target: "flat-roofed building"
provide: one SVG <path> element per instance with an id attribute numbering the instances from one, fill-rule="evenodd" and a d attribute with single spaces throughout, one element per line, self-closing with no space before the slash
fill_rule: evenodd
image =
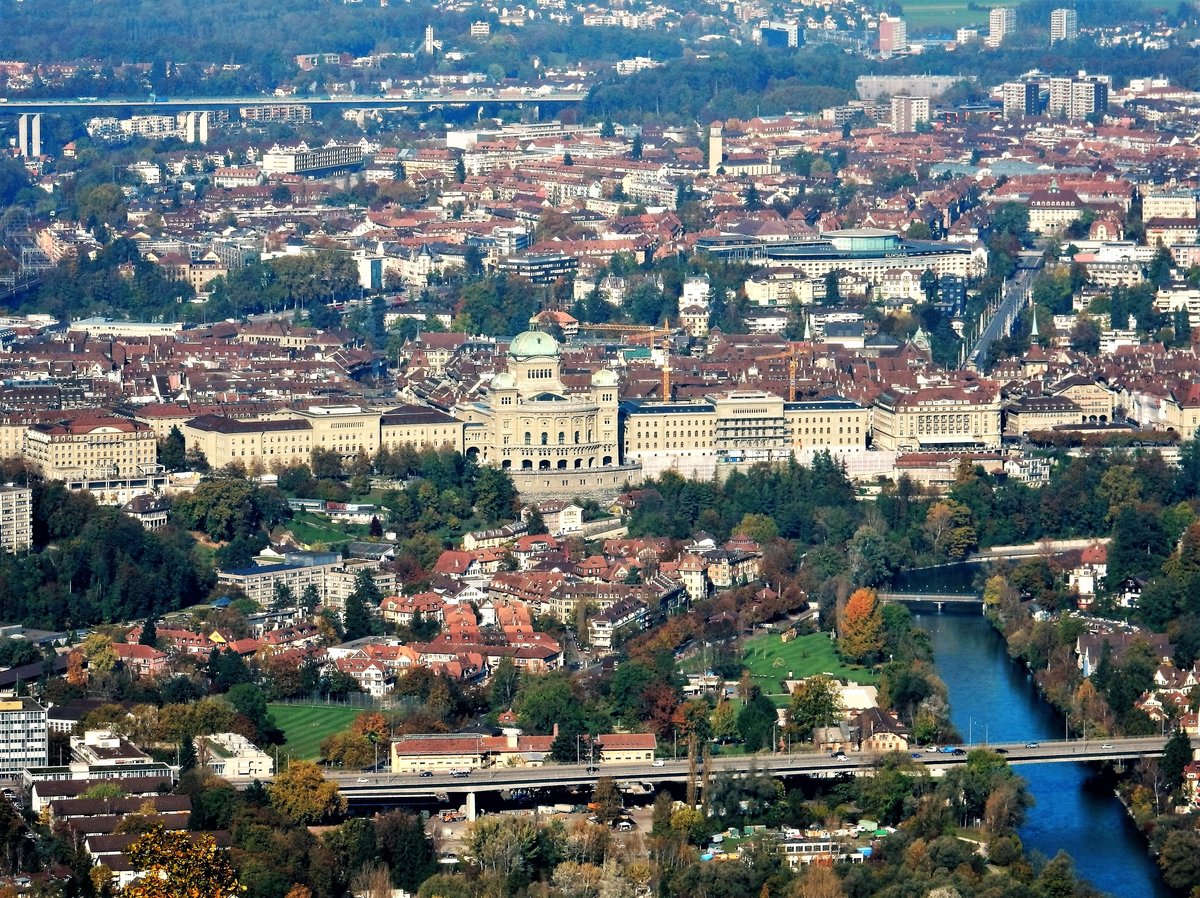
<path id="1" fill-rule="evenodd" d="M 11 552 L 21 552 L 29 550 L 32 546 L 32 489 L 8 485 L 0 488 L 0 550 Z"/>
<path id="2" fill-rule="evenodd" d="M 802 402 L 787 402 L 781 397 L 765 391 L 735 391 L 698 400 L 668 402 L 634 401 L 622 404 L 623 454 L 627 460 L 640 463 L 649 477 L 671 469 L 683 476 L 704 479 L 711 478 L 721 465 L 778 461 L 790 458 L 809 459 L 813 451 L 851 452 L 865 450 L 869 426 L 869 409 L 856 402 L 838 397 Z"/>
<path id="3" fill-rule="evenodd" d="M 0 702 L 0 775 L 13 776 L 25 768 L 45 766 L 48 759 L 47 710 L 31 698 L 23 697 Z"/>

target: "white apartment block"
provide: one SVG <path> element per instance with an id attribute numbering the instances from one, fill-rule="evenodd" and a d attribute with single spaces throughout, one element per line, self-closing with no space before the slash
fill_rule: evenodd
<path id="1" fill-rule="evenodd" d="M 1074 9 L 1060 8 L 1052 11 L 1050 21 L 1050 41 L 1052 45 L 1061 42 L 1069 42 L 1075 40 L 1078 36 L 1078 22 L 1077 13 Z"/>
<path id="2" fill-rule="evenodd" d="M 47 711 L 31 698 L 24 697 L 0 702 L 0 776 L 13 776 L 25 768 L 46 766 L 48 761 L 47 724 Z"/>
<path id="3" fill-rule="evenodd" d="M 993 8 L 989 14 L 989 32 L 987 40 L 988 45 L 994 47 L 1000 46 L 1006 38 L 1015 32 L 1016 26 L 1015 8 Z"/>
<path id="4" fill-rule="evenodd" d="M 32 489 L 9 485 L 0 488 L 0 550 L 16 553 L 29 550 L 32 546 Z"/>

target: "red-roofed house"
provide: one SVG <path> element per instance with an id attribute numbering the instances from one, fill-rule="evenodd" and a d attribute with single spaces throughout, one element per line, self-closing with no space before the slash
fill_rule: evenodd
<path id="1" fill-rule="evenodd" d="M 604 734 L 598 737 L 596 741 L 600 749 L 600 763 L 652 763 L 657 746 L 656 736 L 652 733 L 633 733 L 631 734 Z"/>
<path id="2" fill-rule="evenodd" d="M 136 676 L 156 677 L 166 673 L 168 669 L 168 655 L 153 647 L 135 644 L 114 643 L 112 647 L 123 665 Z"/>

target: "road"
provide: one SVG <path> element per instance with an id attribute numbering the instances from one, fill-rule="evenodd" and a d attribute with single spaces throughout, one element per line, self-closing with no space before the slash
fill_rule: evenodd
<path id="1" fill-rule="evenodd" d="M 373 95 L 306 98 L 263 96 L 177 97 L 152 100 L 148 97 L 39 99 L 0 98 L 0 114 L 7 112 L 15 114 L 32 112 L 79 111 L 111 112 L 116 109 L 134 108 L 175 112 L 179 111 L 297 104 L 316 107 L 353 108 L 389 108 L 454 104 L 491 105 L 506 105 L 516 103 L 575 103 L 584 101 L 587 91 L 550 91 L 543 93 L 492 95 L 453 90 L 434 96 L 427 93 L 419 97 L 389 97 Z"/>
<path id="2" fill-rule="evenodd" d="M 647 763 L 603 765 L 590 773 L 586 764 L 551 764 L 541 767 L 503 767 L 475 770 L 463 778 L 439 773 L 429 777 L 383 773 L 338 773 L 330 776 L 349 799 L 369 800 L 431 797 L 441 793 L 462 793 L 593 785 L 598 776 L 610 776 L 621 782 L 649 784 L 686 781 L 689 772 L 686 760 L 666 760 L 661 767 Z M 1044 741 L 1033 746 L 1022 743 L 996 743 L 987 747 L 1002 751 L 1011 765 L 1023 764 L 1130 760 L 1161 755 L 1165 740 L 1161 737 L 1096 740 Z M 753 769 L 776 776 L 826 775 L 855 772 L 875 766 L 886 754 L 852 752 L 842 758 L 811 752 L 711 758 L 711 773 L 746 773 Z M 966 755 L 912 749 L 913 760 L 935 769 L 966 763 Z"/>
<path id="3" fill-rule="evenodd" d="M 990 347 L 993 342 L 1008 334 L 1017 314 L 1026 302 L 1026 295 L 1041 264 L 1034 264 L 1033 255 L 1023 253 L 1021 258 L 1022 264 L 1012 279 L 1004 283 L 1003 296 L 968 356 L 968 364 L 976 370 L 980 370 L 987 362 Z"/>

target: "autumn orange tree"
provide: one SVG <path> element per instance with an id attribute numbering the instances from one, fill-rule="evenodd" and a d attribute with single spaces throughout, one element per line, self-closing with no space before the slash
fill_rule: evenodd
<path id="1" fill-rule="evenodd" d="M 167 831 L 160 825 L 155 825 L 133 843 L 127 852 L 134 866 L 142 875 L 117 893 L 122 898 L 230 898 L 241 895 L 243 890 L 226 852 L 218 847 L 211 836 L 180 831 Z"/>
<path id="2" fill-rule="evenodd" d="M 874 590 L 860 587 L 851 594 L 845 606 L 842 616 L 839 650 L 846 659 L 865 664 L 874 661 L 883 645 L 883 626 L 881 606 Z"/>

